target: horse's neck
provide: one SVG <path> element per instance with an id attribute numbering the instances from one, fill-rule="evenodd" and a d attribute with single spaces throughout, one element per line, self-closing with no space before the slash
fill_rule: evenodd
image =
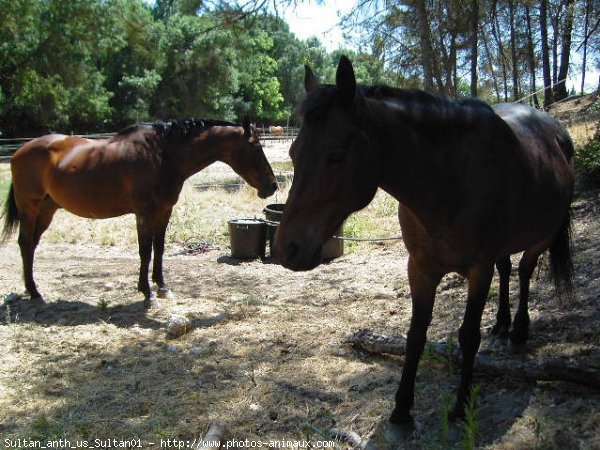
<path id="1" fill-rule="evenodd" d="M 372 132 L 381 161 L 382 171 L 380 187 L 401 202 L 413 210 L 419 210 L 426 214 L 441 209 L 445 209 L 452 201 L 453 192 L 459 188 L 458 172 L 454 169 L 460 155 L 459 145 L 462 131 L 458 128 L 449 128 L 443 130 L 433 125 L 429 128 L 426 123 L 412 122 L 408 125 L 396 112 L 385 107 L 379 116 L 379 128 L 382 122 L 386 124 L 386 132 Z"/>
<path id="2" fill-rule="evenodd" d="M 178 157 L 180 164 L 180 171 L 186 179 L 217 161 L 229 163 L 231 153 L 240 135 L 234 127 L 222 126 L 214 126 L 204 130 L 184 144 L 181 147 Z"/>

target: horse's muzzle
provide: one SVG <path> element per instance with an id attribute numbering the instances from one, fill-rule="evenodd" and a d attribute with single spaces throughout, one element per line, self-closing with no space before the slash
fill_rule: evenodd
<path id="1" fill-rule="evenodd" d="M 282 245 L 276 244 L 278 258 L 282 266 L 293 271 L 308 271 L 317 267 L 321 262 L 322 244 L 313 249 L 303 246 L 299 242 L 291 241 Z"/>
<path id="2" fill-rule="evenodd" d="M 277 191 L 278 187 L 278 183 L 275 181 L 260 189 L 258 192 L 258 196 L 262 199 L 265 199 L 269 197 L 275 193 Z"/>

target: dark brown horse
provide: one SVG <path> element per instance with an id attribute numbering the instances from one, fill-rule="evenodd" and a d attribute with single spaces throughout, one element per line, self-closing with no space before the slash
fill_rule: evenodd
<path id="1" fill-rule="evenodd" d="M 468 294 L 464 320 L 459 331 L 459 341 L 463 356 L 461 375 L 453 416 L 461 418 L 470 391 L 473 362 L 480 343 L 480 321 L 496 264 L 500 273 L 500 305 L 495 333 L 506 335 L 509 329 L 508 286 L 511 254 L 524 251 L 519 266 L 521 289 L 520 305 L 513 324 L 511 340 L 520 344 L 526 340 L 528 323 L 527 301 L 529 281 L 540 254 L 548 248 L 555 279 L 561 291 L 571 294 L 572 267 L 570 256 L 570 204 L 573 192 L 573 146 L 565 129 L 546 114 L 518 104 L 499 105 L 493 108 L 477 100 L 453 102 L 418 91 L 399 90 L 380 86 L 367 87 L 357 86 L 352 64 L 343 56 L 338 66 L 335 85 L 319 85 L 308 67 L 305 82 L 307 95 L 300 109 L 302 127 L 290 151 L 294 165 L 294 179 L 275 243 L 281 263 L 292 270 L 309 270 L 320 264 L 320 247 L 349 214 L 366 206 L 380 187 L 400 201 L 399 217 L 405 243 L 409 253 L 408 272 L 413 311 L 408 337 L 406 359 L 391 421 L 396 424 L 410 424 L 417 368 L 426 340 L 426 332 L 431 320 L 436 288 L 444 273 L 457 272 L 468 279 Z"/>
<path id="2" fill-rule="evenodd" d="M 242 127 L 228 122 L 187 119 L 183 120 L 131 126 L 110 139 L 94 140 L 56 134 L 47 135 L 28 142 L 15 153 L 11 161 L 12 182 L 4 210 L 5 219 L 3 241 L 19 226 L 19 242 L 23 263 L 25 286 L 32 298 L 41 298 L 33 278 L 34 253 L 41 236 L 50 224 L 56 209 L 61 208 L 82 217 L 100 219 L 132 213 L 136 215 L 139 250 L 141 261 L 138 288 L 145 296 L 144 306 L 151 307 L 154 299 L 148 279 L 149 264 L 154 247 L 154 257 L 152 279 L 158 286 L 158 297 L 170 297 L 170 291 L 163 277 L 162 264 L 166 229 L 174 206 L 186 179 L 216 161 L 221 161 L 227 164 L 257 190 L 262 199 L 276 192 L 277 183 L 257 135 L 246 120 Z"/>

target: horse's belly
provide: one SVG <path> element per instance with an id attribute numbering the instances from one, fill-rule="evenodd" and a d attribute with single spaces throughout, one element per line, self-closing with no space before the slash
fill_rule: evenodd
<path id="1" fill-rule="evenodd" d="M 63 208 L 71 213 L 81 217 L 93 219 L 103 219 L 121 216 L 133 212 L 129 209 L 123 208 L 116 205 L 100 205 L 96 204 L 94 205 L 83 202 L 76 202 L 70 203 L 66 202 L 62 202 L 61 205 Z"/>
<path id="2" fill-rule="evenodd" d="M 101 184 L 79 180 L 76 182 L 69 182 L 74 180 L 63 179 L 60 183 L 51 183 L 48 190 L 48 195 L 62 208 L 78 216 L 88 218 L 99 219 L 115 217 L 135 212 L 135 206 L 132 202 L 126 186 L 116 180 L 109 184 L 105 183 Z"/>

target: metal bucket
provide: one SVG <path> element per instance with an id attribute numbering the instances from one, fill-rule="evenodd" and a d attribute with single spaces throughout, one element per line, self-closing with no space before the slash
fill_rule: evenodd
<path id="1" fill-rule="evenodd" d="M 273 246 L 274 238 L 277 228 L 283 214 L 285 204 L 269 204 L 262 210 L 268 223 L 268 237 L 271 258 L 277 256 Z M 343 240 L 331 237 L 323 245 L 321 257 L 324 260 L 331 260 L 343 255 Z M 341 236 L 343 232 L 343 224 L 334 234 L 334 236 Z"/>
<path id="2" fill-rule="evenodd" d="M 258 257 L 264 258 L 265 254 L 266 238 L 266 225 L 263 221 L 255 219 L 236 219 L 228 221 L 228 226 L 230 239 L 231 253 L 231 257 L 236 259 L 247 260 L 254 259 Z"/>

